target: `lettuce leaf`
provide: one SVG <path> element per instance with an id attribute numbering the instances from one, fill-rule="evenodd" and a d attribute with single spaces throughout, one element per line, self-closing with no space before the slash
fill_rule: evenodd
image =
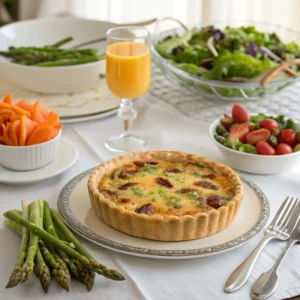
<path id="1" fill-rule="evenodd" d="M 227 52 L 219 55 L 213 63 L 212 77 L 218 80 L 221 80 L 225 78 L 238 77 L 252 78 L 259 75 L 265 71 L 276 65 L 276 64 L 267 58 L 264 58 L 261 60 L 248 55 L 242 52 L 235 52 L 231 53 Z"/>
<path id="2" fill-rule="evenodd" d="M 174 55 L 172 53 L 173 49 L 178 46 L 188 46 L 188 44 L 185 39 L 177 37 L 173 37 L 173 38 L 159 42 L 156 46 L 156 49 L 159 54 L 165 58 L 169 58 L 174 59 Z"/>
<path id="3" fill-rule="evenodd" d="M 196 45 L 194 46 L 190 46 L 186 47 L 183 51 L 177 54 L 175 59 L 177 62 L 184 63 L 191 63 L 197 65 L 199 65 L 202 60 L 213 57 L 213 56 L 210 50 L 206 47 L 204 47 L 200 45 Z"/>

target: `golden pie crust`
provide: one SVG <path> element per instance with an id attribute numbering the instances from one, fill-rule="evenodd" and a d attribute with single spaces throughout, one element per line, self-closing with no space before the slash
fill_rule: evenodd
<path id="1" fill-rule="evenodd" d="M 137 152 L 130 154 L 123 155 L 103 163 L 94 170 L 89 177 L 88 183 L 88 187 L 91 204 L 95 210 L 99 218 L 107 224 L 120 231 L 133 236 L 154 240 L 167 241 L 176 241 L 191 240 L 206 237 L 222 230 L 232 223 L 239 209 L 242 198 L 242 186 L 239 177 L 231 168 L 200 156 L 174 151 L 149 151 L 147 152 Z M 139 214 L 132 210 L 126 209 L 122 206 L 118 206 L 113 202 L 106 198 L 98 189 L 99 184 L 105 176 L 112 174 L 114 170 L 134 161 L 160 161 L 176 163 L 177 162 L 190 162 L 203 165 L 213 170 L 215 172 L 227 176 L 233 187 L 233 196 L 231 200 L 227 201 L 225 205 L 218 208 L 190 215 L 177 216 L 173 215 L 161 215 L 157 214 L 151 215 L 143 214 Z"/>

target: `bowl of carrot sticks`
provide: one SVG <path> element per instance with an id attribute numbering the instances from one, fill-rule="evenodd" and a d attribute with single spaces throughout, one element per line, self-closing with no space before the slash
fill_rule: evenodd
<path id="1" fill-rule="evenodd" d="M 38 101 L 34 103 L 28 103 L 25 99 L 15 103 L 10 93 L 4 97 L 0 105 L 0 165 L 12 170 L 21 171 L 26 171 L 40 168 L 51 162 L 54 158 L 57 152 L 62 126 L 59 122 L 59 115 L 40 105 Z"/>

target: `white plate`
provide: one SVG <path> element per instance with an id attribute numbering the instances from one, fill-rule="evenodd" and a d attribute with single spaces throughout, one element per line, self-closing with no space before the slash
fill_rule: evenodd
<path id="1" fill-rule="evenodd" d="M 25 90 L 5 81 L 0 81 L 0 99 L 3 99 L 5 95 L 9 92 L 12 94 L 15 102 L 24 99 L 31 103 L 37 101 L 39 101 L 41 105 L 46 107 L 54 111 L 59 114 L 61 118 L 80 117 L 103 112 L 118 108 L 120 104 L 120 100 L 111 94 L 107 87 L 105 79 L 99 79 L 100 87 L 86 92 L 67 94 L 42 94 Z"/>
<path id="2" fill-rule="evenodd" d="M 60 123 L 64 124 L 77 123 L 84 122 L 88 121 L 101 119 L 109 116 L 115 114 L 118 110 L 119 109 L 114 109 L 101 113 L 88 115 L 86 116 L 78 117 L 66 118 L 62 118 L 60 119 Z"/>
<path id="3" fill-rule="evenodd" d="M 154 258 L 171 259 L 181 259 L 192 258 L 216 254 L 233 249 L 243 244 L 251 239 L 261 231 L 267 222 L 269 215 L 269 204 L 263 192 L 253 183 L 242 177 L 244 194 L 240 209 L 236 218 L 233 223 L 222 231 L 218 233 L 208 237 L 191 241 L 175 242 L 165 242 L 148 240 L 135 237 L 125 234 L 116 230 L 102 222 L 97 216 L 90 204 L 87 187 L 88 176 L 92 170 L 89 170 L 80 174 L 65 185 L 60 194 L 58 200 L 58 208 L 61 215 L 70 228 L 83 237 L 103 247 L 119 252 L 131 255 Z"/>
<path id="4" fill-rule="evenodd" d="M 40 181 L 54 177 L 65 171 L 71 167 L 76 161 L 78 156 L 78 151 L 72 143 L 62 138 L 61 137 L 60 142 L 58 149 L 57 155 L 54 160 L 44 167 L 35 170 L 29 171 L 16 171 L 10 170 L 5 168 L 0 165 L 0 183 L 19 184 L 26 184 Z"/>

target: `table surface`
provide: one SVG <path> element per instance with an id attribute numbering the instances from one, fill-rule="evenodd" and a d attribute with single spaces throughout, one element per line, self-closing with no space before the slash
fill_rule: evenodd
<path id="1" fill-rule="evenodd" d="M 270 268 L 286 244 L 282 242 L 271 242 L 260 257 L 248 282 L 243 289 L 233 294 L 225 294 L 222 290 L 226 279 L 237 265 L 248 255 L 264 234 L 260 233 L 256 238 L 239 248 L 216 256 L 187 260 L 163 260 L 134 257 L 110 251 L 83 240 L 84 244 L 96 259 L 112 268 L 118 269 L 126 276 L 127 280 L 123 282 L 114 282 L 98 276 L 92 291 L 88 293 L 83 285 L 74 281 L 70 293 L 61 290 L 54 282 L 51 286 L 47 298 L 60 300 L 71 294 L 73 299 L 97 299 L 101 297 L 105 299 L 182 299 L 186 297 L 190 299 L 250 299 L 249 293 L 251 285 L 260 274 Z M 104 141 L 109 137 L 120 132 L 122 123 L 114 116 L 106 119 L 70 126 L 65 126 L 63 136 L 72 141 L 79 151 L 79 158 L 72 168 L 58 177 L 36 184 L 17 186 L 0 184 L 0 212 L 20 206 L 20 199 L 34 200 L 41 197 L 48 200 L 52 206 L 56 207 L 57 196 L 64 184 L 79 173 L 96 165 L 112 156 L 103 146 Z M 222 162 L 222 158 L 210 140 L 207 135 L 208 124 L 187 118 L 153 97 L 149 96 L 137 102 L 139 115 L 134 124 L 134 130 L 148 139 L 150 149 L 171 149 L 201 154 Z M 3 217 L 1 215 L 0 236 L 1 243 L 0 286 L 0 299 L 39 299 L 43 296 L 43 292 L 34 276 L 26 283 L 13 289 L 5 289 L 9 274 L 13 267 L 20 243 L 19 237 L 2 226 Z M 258 184 L 265 193 L 271 203 L 271 217 L 276 212 L 281 202 L 287 195 L 297 196 L 299 189 L 299 170 L 296 168 L 286 174 L 269 176 L 243 175 Z M 286 259 L 280 272 L 280 282 L 277 291 L 270 299 L 283 299 L 300 294 L 300 274 L 298 268 L 300 261 L 298 244 L 292 250 Z"/>
<path id="2" fill-rule="evenodd" d="M 263 273 L 271 267 L 287 243 L 275 241 L 270 243 L 263 252 L 254 268 L 248 283 L 238 292 L 231 294 L 224 294 L 223 289 L 224 283 L 233 270 L 252 250 L 263 236 L 263 231 L 251 241 L 241 247 L 219 255 L 202 258 L 186 260 L 165 260 L 141 258 L 118 253 L 97 246 L 83 239 L 79 239 L 97 260 L 110 267 L 121 271 L 125 276 L 127 280 L 123 282 L 114 282 L 97 275 L 93 291 L 87 292 L 85 286 L 73 280 L 70 293 L 65 292 L 53 282 L 46 297 L 34 275 L 27 283 L 11 289 L 5 289 L 9 275 L 14 265 L 20 244 L 20 238 L 9 230 L 3 227 L 3 217 L 0 216 L 0 239 L 1 243 L 0 254 L 0 300 L 9 299 L 40 299 L 44 296 L 48 299 L 62 300 L 69 296 L 76 300 L 84 298 L 88 300 L 105 299 L 109 300 L 138 299 L 164 300 L 175 299 L 201 299 L 212 300 L 216 299 L 241 300 L 250 299 L 251 284 Z M 74 166 L 63 174 L 51 179 L 38 183 L 19 186 L 0 184 L 0 212 L 15 208 L 20 208 L 20 203 L 23 198 L 30 201 L 43 198 L 49 201 L 52 207 L 56 207 L 57 197 L 62 187 L 71 179 L 78 174 L 97 165 L 103 161 L 114 157 L 103 146 L 107 138 L 121 132 L 122 128 L 122 123 L 115 115 L 101 120 L 63 126 L 63 137 L 73 142 L 79 152 L 79 157 Z M 209 124 L 201 121 L 191 119 L 181 114 L 177 110 L 152 96 L 148 95 L 137 102 L 138 118 L 134 123 L 133 130 L 147 139 L 149 144 L 149 149 L 163 149 L 176 150 L 203 155 L 224 163 L 221 156 L 207 134 Z M 300 185 L 299 178 L 300 174 L 299 165 L 292 170 L 284 174 L 269 176 L 261 176 L 240 173 L 260 186 L 270 202 L 272 218 L 286 196 L 298 196 Z M 300 246 L 296 245 L 287 257 L 280 271 L 280 281 L 277 289 L 270 299 L 282 299 L 292 297 L 300 294 L 300 275 L 299 271 L 300 259 L 299 252 Z"/>

